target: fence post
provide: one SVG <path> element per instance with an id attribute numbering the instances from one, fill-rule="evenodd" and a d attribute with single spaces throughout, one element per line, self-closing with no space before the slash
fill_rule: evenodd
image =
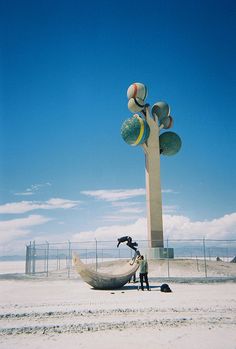
<path id="1" fill-rule="evenodd" d="M 204 258 L 204 262 L 205 276 L 207 279 L 207 270 L 206 257 L 206 253 L 205 242 L 205 238 L 203 238 L 203 246 Z"/>
<path id="2" fill-rule="evenodd" d="M 25 274 L 29 274 L 29 269 L 28 271 L 29 268 L 29 264 L 28 266 L 29 262 L 29 247 L 30 246 L 26 245 L 26 252 L 25 267 Z"/>
<path id="3" fill-rule="evenodd" d="M 70 278 L 70 271 L 71 257 L 71 243 L 69 239 L 68 241 L 68 259 L 67 263 L 68 271 L 68 278 Z"/>
<path id="4" fill-rule="evenodd" d="M 35 274 L 35 264 L 36 260 L 35 262 L 36 256 L 36 255 L 35 240 L 34 242 L 33 240 L 33 256 L 32 263 L 33 261 L 32 266 L 32 273 Z"/>
<path id="5" fill-rule="evenodd" d="M 47 247 L 45 245 L 44 250 L 44 273 L 46 273 L 46 258 L 47 252 L 46 251 Z"/>
<path id="6" fill-rule="evenodd" d="M 97 247 L 97 240 L 95 237 L 95 247 L 96 251 L 95 249 L 95 254 L 96 258 L 95 256 L 96 260 L 96 272 L 98 268 L 98 260 Z"/>
<path id="7" fill-rule="evenodd" d="M 49 244 L 47 240 L 46 243 L 46 275 L 48 278 L 48 266 L 49 252 Z"/>
<path id="8" fill-rule="evenodd" d="M 30 240 L 29 251 L 29 274 L 31 274 L 32 268 L 32 244 Z"/>
<path id="9" fill-rule="evenodd" d="M 57 271 L 59 268 L 59 259 L 58 254 L 59 256 L 58 251 L 58 247 L 57 249 Z"/>
<path id="10" fill-rule="evenodd" d="M 169 248 L 168 237 L 167 239 L 167 261 L 168 275 L 168 279 L 170 277 L 169 268 Z"/>

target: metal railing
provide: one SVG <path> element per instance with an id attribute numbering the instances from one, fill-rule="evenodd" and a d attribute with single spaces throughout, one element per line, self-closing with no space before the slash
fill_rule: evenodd
<path id="1" fill-rule="evenodd" d="M 96 269 L 99 263 L 111 260 L 122 259 L 131 259 L 134 255 L 134 251 L 130 249 L 123 243 L 119 248 L 116 247 L 117 241 L 100 241 L 96 240 L 76 242 L 69 241 L 62 243 L 58 243 L 46 242 L 42 244 L 38 244 L 34 241 L 29 243 L 26 247 L 26 253 L 25 274 L 32 275 L 39 273 L 43 274 L 47 276 L 52 272 L 58 272 L 63 271 L 67 273 L 69 279 L 73 270 L 72 259 L 73 252 L 79 253 L 81 259 L 86 263 L 93 263 Z M 236 240 L 185 239 L 165 239 L 165 248 L 174 250 L 174 260 L 178 260 L 181 266 L 181 261 L 194 260 L 196 268 L 193 276 L 200 276 L 200 268 L 201 270 L 201 276 L 211 277 L 212 261 L 219 261 L 227 263 L 233 260 L 236 255 Z M 165 277 L 175 276 L 176 273 L 173 266 L 173 258 L 169 258 L 168 252 L 159 265 L 166 265 L 165 270 Z M 148 240 L 138 240 L 138 247 L 141 253 L 147 256 L 148 246 Z"/>

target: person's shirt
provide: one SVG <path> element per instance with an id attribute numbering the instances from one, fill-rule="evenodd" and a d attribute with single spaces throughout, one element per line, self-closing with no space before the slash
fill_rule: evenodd
<path id="1" fill-rule="evenodd" d="M 140 267 L 139 271 L 141 274 L 149 272 L 148 271 L 148 265 L 147 260 L 139 260 L 139 263 Z"/>

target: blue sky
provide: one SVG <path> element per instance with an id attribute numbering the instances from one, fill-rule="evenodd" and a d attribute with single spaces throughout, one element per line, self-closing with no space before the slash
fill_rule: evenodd
<path id="1" fill-rule="evenodd" d="M 174 121 L 173 131 L 179 134 L 184 146 L 175 157 L 161 157 L 161 177 L 163 197 L 165 236 L 180 238 L 206 236 L 212 238 L 235 238 L 236 226 L 236 210 L 235 197 L 236 177 L 235 152 L 236 148 L 235 113 L 236 48 L 235 44 L 236 24 L 236 4 L 232 1 L 149 1 L 145 3 L 137 1 L 93 1 L 89 2 L 73 1 L 5 1 L 0 3 L 1 50 L 0 55 L 0 236 L 2 253 L 10 253 L 21 248 L 30 240 L 43 241 L 60 241 L 98 238 L 112 240 L 128 232 L 137 238 L 146 238 L 146 221 L 144 156 L 141 148 L 129 147 L 120 137 L 120 128 L 123 121 L 133 115 L 128 111 L 126 92 L 129 85 L 136 81 L 146 83 L 149 91 L 147 101 L 151 104 L 163 99 L 169 103 Z"/>

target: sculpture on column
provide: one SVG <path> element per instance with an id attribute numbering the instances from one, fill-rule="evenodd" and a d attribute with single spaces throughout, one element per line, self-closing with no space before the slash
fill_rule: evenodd
<path id="1" fill-rule="evenodd" d="M 128 108 L 134 115 L 123 123 L 121 130 L 121 135 L 125 142 L 132 146 L 140 145 L 143 148 L 145 155 L 146 184 L 148 235 L 149 248 L 164 248 L 162 213 L 162 203 L 160 177 L 160 155 L 169 156 L 175 155 L 181 149 L 181 139 L 176 133 L 169 131 L 160 134 L 162 129 L 170 129 L 173 125 L 173 119 L 170 115 L 170 108 L 168 104 L 162 101 L 155 103 L 151 109 L 151 114 L 149 105 L 145 101 L 147 94 L 147 87 L 141 83 L 134 83 L 127 89 L 128 104 Z"/>

